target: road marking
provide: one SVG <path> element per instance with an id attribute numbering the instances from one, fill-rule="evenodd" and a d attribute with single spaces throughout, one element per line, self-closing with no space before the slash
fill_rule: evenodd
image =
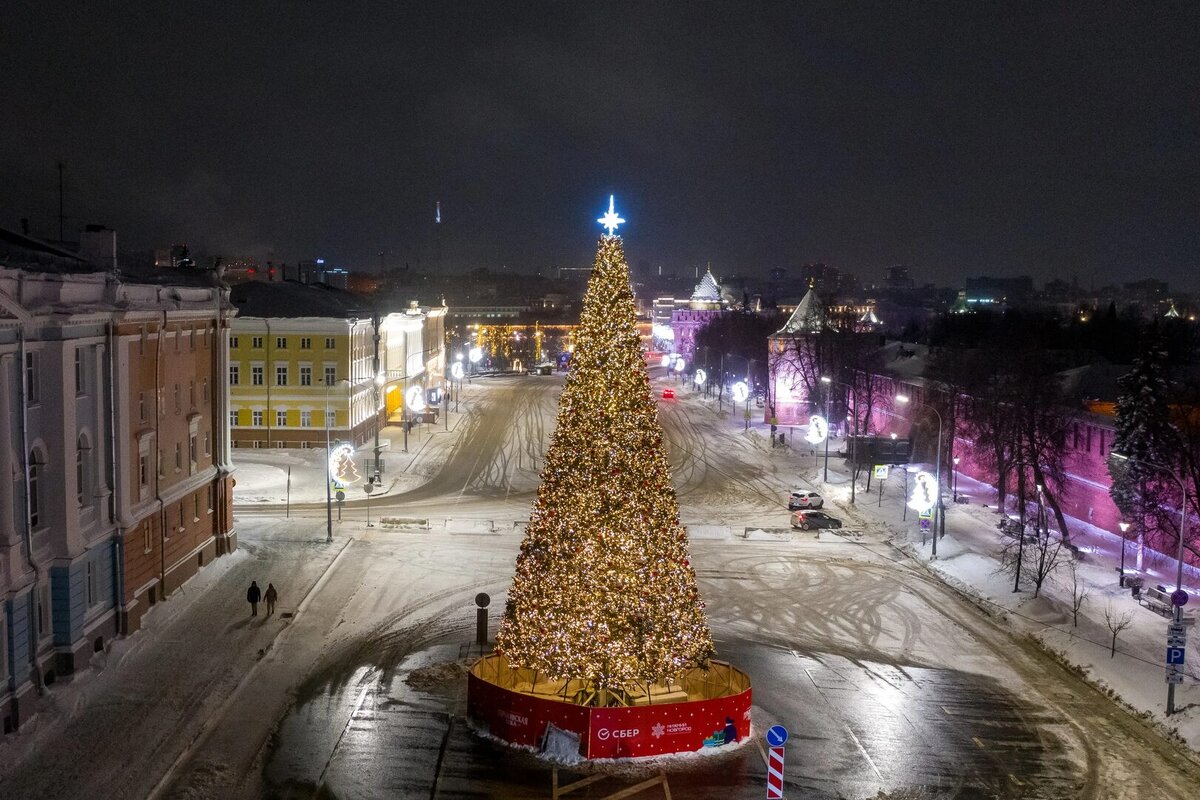
<path id="1" fill-rule="evenodd" d="M 883 778 L 873 761 L 860 741 L 851 728 L 847 725 L 847 730 L 861 753 L 879 780 L 882 782 Z"/>
<path id="2" fill-rule="evenodd" d="M 1025 784 L 1013 774 L 1009 772 L 1008 776 L 1011 780 L 1019 786 L 1024 786 Z"/>
<path id="3" fill-rule="evenodd" d="M 984 745 L 981 740 L 977 737 L 971 737 L 973 741 L 979 749 L 984 749 Z"/>

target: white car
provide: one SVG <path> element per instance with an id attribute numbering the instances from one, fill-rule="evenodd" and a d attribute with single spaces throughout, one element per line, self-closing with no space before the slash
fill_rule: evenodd
<path id="1" fill-rule="evenodd" d="M 814 491 L 798 490 L 791 491 L 788 501 L 788 510 L 793 511 L 803 509 L 820 509 L 823 505 L 823 499 L 820 494 Z"/>

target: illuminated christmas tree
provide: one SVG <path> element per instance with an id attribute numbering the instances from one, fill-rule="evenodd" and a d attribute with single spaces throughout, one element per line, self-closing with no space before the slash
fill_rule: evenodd
<path id="1" fill-rule="evenodd" d="M 619 221 L 609 201 L 608 234 L 601 237 L 585 299 L 570 369 L 537 495 L 495 647 L 514 665 L 533 669 L 552 680 L 578 679 L 603 692 L 636 683 L 659 683 L 688 669 L 706 665 L 714 651 L 689 554 L 686 531 L 681 524 L 664 441 L 635 324 L 635 306 L 621 239 L 612 232 Z"/>

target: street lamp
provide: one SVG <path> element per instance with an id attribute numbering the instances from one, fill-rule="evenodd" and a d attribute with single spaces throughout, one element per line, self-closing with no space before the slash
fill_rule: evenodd
<path id="1" fill-rule="evenodd" d="M 942 457 L 942 440 L 943 424 L 940 412 L 933 406 L 927 403 L 916 401 L 912 401 L 905 395 L 901 394 L 896 396 L 896 401 L 902 404 L 907 404 L 911 402 L 914 406 L 922 406 L 934 412 L 938 420 L 938 431 L 935 470 L 935 482 L 937 486 L 937 495 L 934 507 L 933 532 L 931 558 L 937 558 L 937 545 L 939 529 L 939 516 L 943 521 L 943 531 L 944 529 L 944 511 L 941 493 L 940 472 Z"/>
<path id="2" fill-rule="evenodd" d="M 327 543 L 332 543 L 333 539 L 332 522 L 332 481 L 329 464 L 330 454 L 330 441 L 329 390 L 331 386 L 343 383 L 350 384 L 349 379 L 339 379 L 332 382 L 325 382 L 325 417 L 324 421 L 325 433 L 325 460 L 327 473 L 325 482 L 326 486 L 327 504 Z M 349 402 L 347 410 L 349 415 Z"/>
<path id="3" fill-rule="evenodd" d="M 956 456 L 952 459 L 954 470 L 952 474 L 952 501 L 957 504 L 957 478 L 958 468 L 960 461 L 960 457 Z"/>
<path id="4" fill-rule="evenodd" d="M 1117 524 L 1121 531 L 1121 561 L 1119 571 L 1119 587 L 1125 588 L 1125 567 L 1126 535 L 1131 524 L 1123 520 Z"/>
<path id="5" fill-rule="evenodd" d="M 1186 483 L 1170 468 L 1160 464 L 1138 459 L 1138 463 L 1168 475 L 1179 485 L 1181 492 L 1179 536 L 1177 551 L 1177 573 L 1175 591 L 1172 595 L 1172 603 L 1174 610 L 1173 619 L 1176 625 L 1182 625 L 1182 606 L 1188 600 L 1182 585 L 1183 571 L 1184 545 L 1186 534 L 1188 493 Z M 1171 682 L 1168 686 L 1168 696 L 1166 714 L 1171 716 L 1175 711 L 1175 684 Z M 1111 456 L 1126 461 L 1133 461 L 1130 457 L 1112 451 Z M 1184 602 L 1175 602 L 1179 598 Z"/>
<path id="6" fill-rule="evenodd" d="M 832 379 L 826 376 L 821 376 L 819 381 L 825 385 L 825 392 L 826 396 L 825 409 L 825 417 L 828 425 L 830 417 L 830 399 L 832 388 Z M 828 484 L 828 465 L 830 432 L 826 436 L 824 452 L 824 482 Z"/>

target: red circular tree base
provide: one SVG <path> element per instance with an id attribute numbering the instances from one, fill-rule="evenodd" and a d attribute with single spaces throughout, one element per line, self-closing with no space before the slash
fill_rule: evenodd
<path id="1" fill-rule="evenodd" d="M 684 690 L 670 693 L 661 700 L 640 698 L 637 705 L 614 707 L 591 707 L 566 701 L 554 695 L 537 692 L 532 671 L 511 667 L 503 656 L 495 654 L 480 659 L 470 670 L 468 678 L 468 717 L 490 734 L 511 744 L 538 748 L 549 723 L 580 736 L 580 755 L 589 759 L 637 757 L 697 751 L 722 742 L 728 719 L 732 720 L 740 739 L 749 735 L 751 712 L 751 686 L 747 674 L 723 662 L 712 661 L 708 670 L 692 669 L 675 684 Z M 687 697 L 699 699 L 679 700 L 686 691 Z"/>

